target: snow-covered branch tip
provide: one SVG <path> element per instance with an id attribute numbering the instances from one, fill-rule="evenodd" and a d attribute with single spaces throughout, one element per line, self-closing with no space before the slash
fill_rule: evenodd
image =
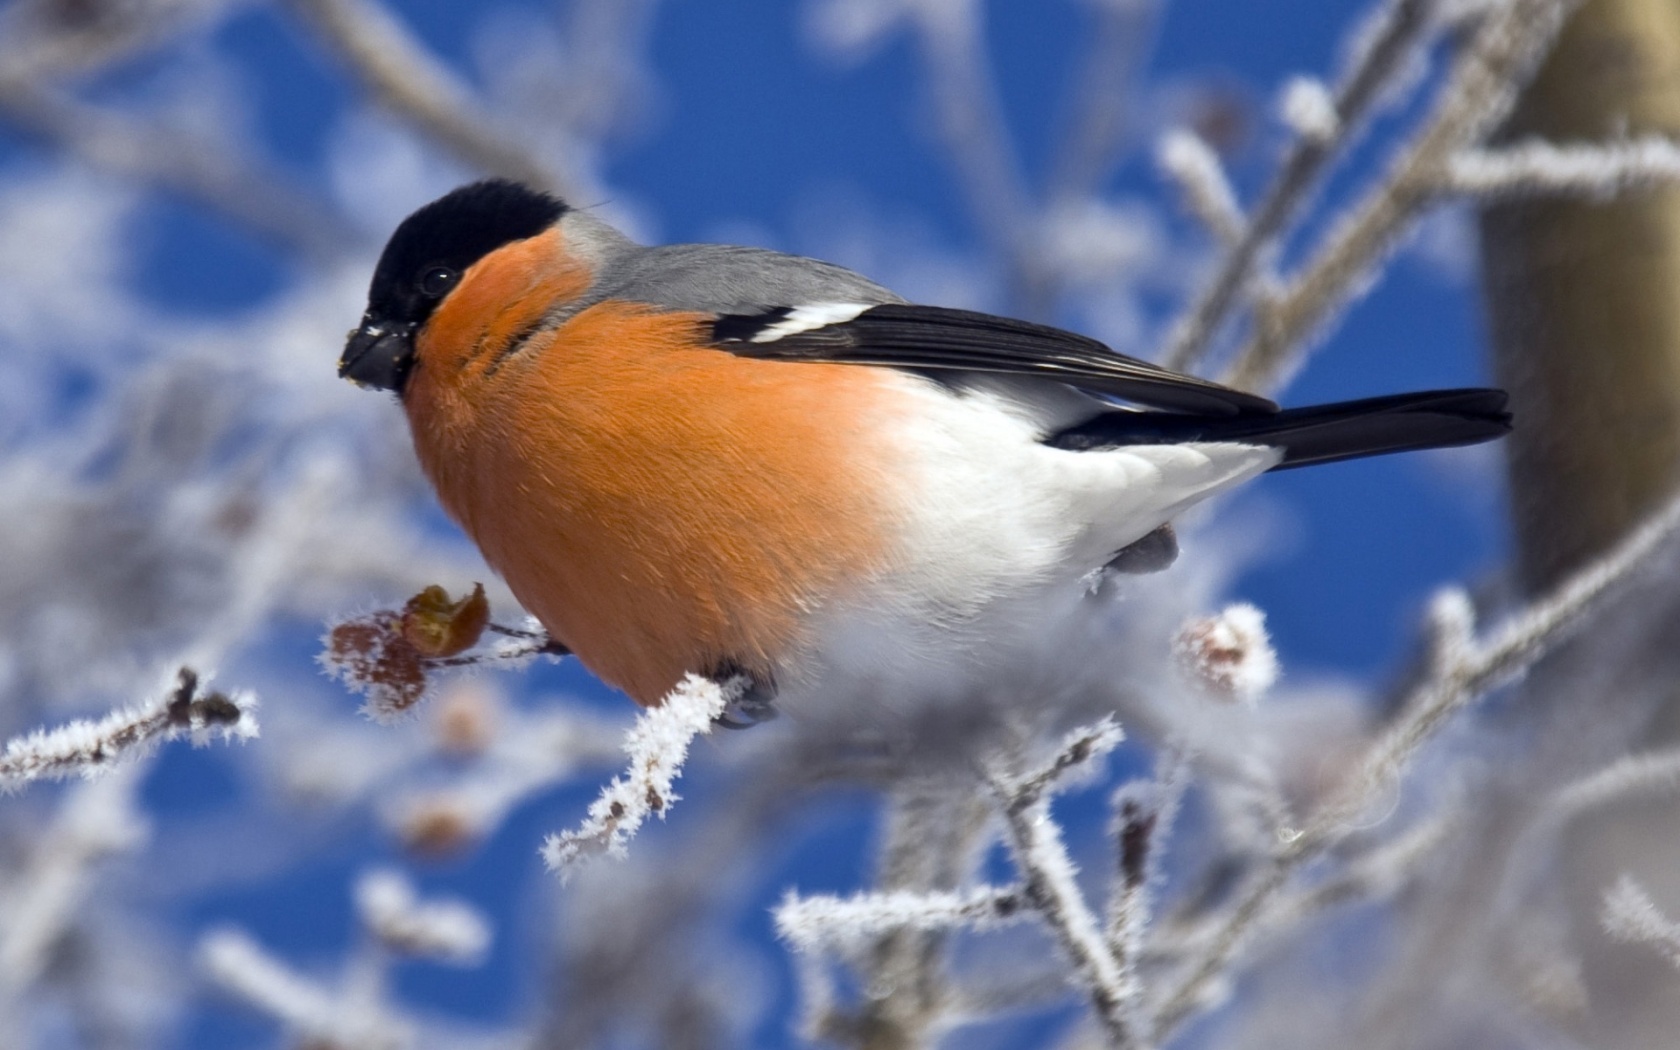
<path id="1" fill-rule="evenodd" d="M 1033 806 L 1056 792 L 1068 774 L 1089 768 L 1095 761 L 1105 757 L 1125 740 L 1124 731 L 1112 716 L 1107 716 L 1095 723 L 1070 731 L 1063 739 L 1050 759 L 1036 769 L 1019 776 L 1012 776 L 1006 771 L 1002 760 L 991 762 L 988 777 L 996 794 L 1009 811 L 1018 811 Z"/>
<path id="2" fill-rule="evenodd" d="M 364 874 L 356 884 L 355 899 L 363 926 L 384 948 L 397 955 L 428 958 L 463 966 L 475 965 L 482 961 L 489 947 L 491 935 L 487 921 L 479 911 L 462 901 L 443 899 L 423 902 L 408 879 L 393 870 L 378 870 Z"/>
<path id="3" fill-rule="evenodd" d="M 1278 107 L 1280 118 L 1302 139 L 1319 144 L 1331 143 L 1341 129 L 1341 120 L 1334 97 L 1323 81 L 1311 77 L 1295 76 L 1286 83 L 1280 95 Z"/>
<path id="4" fill-rule="evenodd" d="M 318 660 L 327 673 L 364 697 L 363 713 L 381 723 L 393 721 L 419 704 L 429 694 L 431 671 L 492 664 L 513 669 L 538 656 L 560 657 L 569 651 L 538 628 L 526 629 L 502 626 L 491 621 L 489 605 L 481 584 L 477 584 L 467 597 L 453 600 L 444 588 L 433 584 L 411 598 L 401 610 L 383 609 L 334 624 L 327 633 Z M 475 651 L 486 631 L 502 636 L 502 640 Z"/>
<path id="5" fill-rule="evenodd" d="M 1269 690 L 1279 676 L 1279 663 L 1266 631 L 1264 613 L 1250 603 L 1236 603 L 1213 615 L 1192 617 L 1179 626 L 1172 643 L 1172 653 L 1181 676 L 1210 698 L 1228 702 L 1252 702 Z"/>
<path id="6" fill-rule="evenodd" d="M 541 851 L 549 869 L 566 878 L 580 863 L 602 853 L 623 857 L 628 843 L 651 814 L 663 819 L 672 805 L 681 798 L 673 789 L 694 738 L 710 733 L 719 717 L 748 687 L 745 679 L 737 676 L 723 683 L 690 673 L 656 706 L 642 712 L 626 735 L 624 749 L 630 760 L 625 772 L 606 785 L 578 828 L 549 836 Z"/>
<path id="7" fill-rule="evenodd" d="M 255 718 L 256 698 L 248 692 L 205 691 L 199 672 L 184 666 L 177 673 L 173 686 L 161 697 L 144 705 L 122 709 L 95 720 L 76 720 L 56 728 L 39 730 L 8 741 L 0 755 L 0 786 L 10 787 L 43 778 L 54 779 L 77 774 L 91 777 L 118 760 L 185 736 L 199 747 L 214 739 L 251 739 L 259 733 Z"/>
<path id="8" fill-rule="evenodd" d="M 1157 163 L 1162 172 L 1175 183 L 1187 209 L 1223 244 L 1235 244 L 1243 235 L 1246 221 L 1219 157 L 1201 137 L 1186 129 L 1174 129 L 1163 135 L 1157 150 Z"/>

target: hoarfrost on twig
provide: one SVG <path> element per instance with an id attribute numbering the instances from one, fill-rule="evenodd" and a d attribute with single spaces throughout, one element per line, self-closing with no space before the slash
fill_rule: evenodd
<path id="1" fill-rule="evenodd" d="M 1097 1017 L 1117 1048 L 1147 1045 L 1148 1035 L 1137 1012 L 1141 993 L 1135 959 L 1118 957 L 1077 885 L 1077 869 L 1062 840 L 1060 829 L 1049 813 L 1049 801 L 1055 787 L 1069 773 L 1109 753 L 1122 739 L 1120 727 L 1110 718 L 1069 734 L 1050 762 L 1023 777 L 1010 774 L 1001 760 L 993 760 L 986 774 L 1003 810 L 1011 856 L 1021 873 L 1027 895 L 1069 958 L 1076 981 L 1088 993 Z"/>
<path id="2" fill-rule="evenodd" d="M 1431 29 L 1433 0 L 1391 0 L 1384 7 L 1376 27 L 1335 90 L 1334 105 L 1340 133 L 1329 140 L 1303 136 L 1292 143 L 1239 239 L 1225 254 L 1203 290 L 1171 328 L 1162 360 L 1170 369 L 1189 370 L 1204 357 L 1231 310 L 1237 306 L 1272 245 L 1283 236 L 1334 159 L 1408 61 Z"/>
<path id="3" fill-rule="evenodd" d="M 185 666 L 177 672 L 174 687 L 163 696 L 144 705 L 122 709 L 95 720 L 75 720 L 57 728 L 40 730 L 8 741 L 0 755 L 0 785 L 16 785 L 42 778 L 60 778 L 76 774 L 94 776 L 117 760 L 180 737 L 190 737 L 196 746 L 216 739 L 248 741 L 259 733 L 254 714 L 257 699 L 249 693 L 202 692 L 200 674 Z"/>
<path id="4" fill-rule="evenodd" d="M 651 813 L 662 818 L 680 797 L 672 789 L 695 737 L 709 733 L 730 702 L 748 687 L 744 679 L 738 677 L 722 683 L 690 673 L 656 706 L 642 712 L 626 735 L 624 750 L 631 760 L 625 773 L 606 785 L 576 830 L 550 835 L 541 850 L 549 869 L 565 877 L 579 862 L 601 853 L 622 857 L 628 844 Z"/>
<path id="5" fill-rule="evenodd" d="M 1249 338 L 1220 381 L 1246 390 L 1272 389 L 1304 359 L 1312 344 L 1312 336 L 1338 310 L 1368 287 L 1371 272 L 1443 190 L 1443 178 L 1451 159 L 1463 149 L 1483 141 L 1511 110 L 1520 88 L 1580 0 L 1511 0 L 1491 11 L 1456 55 L 1425 120 L 1362 197 L 1341 213 L 1298 272 L 1261 303 Z"/>
<path id="6" fill-rule="evenodd" d="M 778 934 L 798 951 L 833 949 L 854 954 L 882 935 L 902 930 L 989 929 L 1026 918 L 1032 913 L 1022 887 L 987 887 L 960 892 L 907 892 L 865 893 L 846 898 L 824 895 L 799 898 L 790 893 L 773 912 Z"/>

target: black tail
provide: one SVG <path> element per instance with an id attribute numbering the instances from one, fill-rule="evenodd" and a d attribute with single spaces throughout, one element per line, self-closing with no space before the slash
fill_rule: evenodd
<path id="1" fill-rule="evenodd" d="M 1387 396 L 1258 414 L 1218 417 L 1203 417 L 1177 413 L 1118 411 L 1106 413 L 1051 436 L 1045 442 L 1054 447 L 1079 450 L 1130 445 L 1205 441 L 1261 444 L 1284 449 L 1285 456 L 1275 469 L 1285 469 L 1382 454 L 1480 443 L 1501 437 L 1512 429 L 1505 391 L 1491 389 L 1456 389 Z"/>

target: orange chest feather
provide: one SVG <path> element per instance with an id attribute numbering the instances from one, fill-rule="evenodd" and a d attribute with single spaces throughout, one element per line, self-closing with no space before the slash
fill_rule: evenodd
<path id="1" fill-rule="evenodd" d="M 585 310 L 556 330 L 540 333 L 490 367 L 467 353 L 465 365 L 435 368 L 427 341 L 406 398 L 417 451 L 442 500 L 532 613 L 591 667 L 644 703 L 656 701 L 687 671 L 706 672 L 728 661 L 766 675 L 799 644 L 807 614 L 883 569 L 892 556 L 892 453 L 881 436 L 892 400 L 890 382 L 875 368 L 754 361 L 695 344 L 698 315 L 655 312 L 633 304 L 604 303 Z"/>

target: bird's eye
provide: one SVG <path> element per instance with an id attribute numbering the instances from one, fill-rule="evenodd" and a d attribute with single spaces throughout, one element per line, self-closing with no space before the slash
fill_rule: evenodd
<path id="1" fill-rule="evenodd" d="M 436 266 L 425 270 L 418 281 L 421 293 L 431 298 L 440 298 L 447 294 L 460 279 L 460 273 L 448 267 Z"/>

